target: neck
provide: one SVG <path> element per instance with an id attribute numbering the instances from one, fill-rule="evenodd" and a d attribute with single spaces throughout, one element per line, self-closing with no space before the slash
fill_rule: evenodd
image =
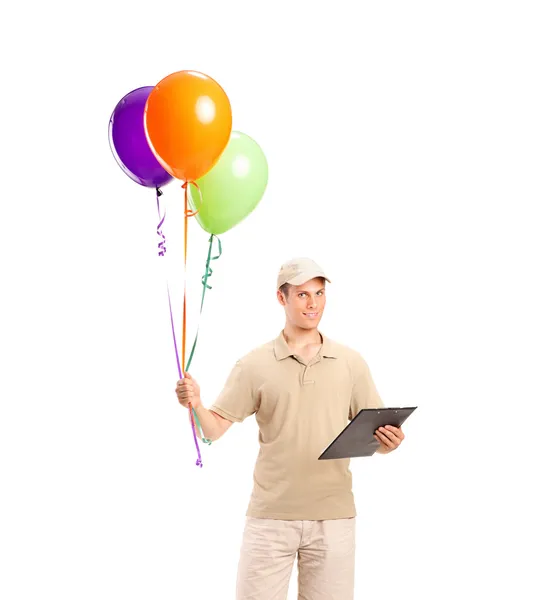
<path id="1" fill-rule="evenodd" d="M 322 344 L 322 338 L 318 330 L 319 329 L 302 329 L 287 322 L 283 332 L 285 339 L 289 346 L 299 347 L 311 344 Z"/>

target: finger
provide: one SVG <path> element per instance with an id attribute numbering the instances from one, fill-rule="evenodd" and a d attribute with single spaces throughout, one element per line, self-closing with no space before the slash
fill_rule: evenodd
<path id="1" fill-rule="evenodd" d="M 378 431 L 376 431 L 374 436 L 381 446 L 388 448 L 390 447 L 389 445 L 390 441 Z"/>
<path id="2" fill-rule="evenodd" d="M 188 380 L 192 380 L 193 379 L 190 373 L 186 372 L 184 374 L 184 378 Z"/>
<path id="3" fill-rule="evenodd" d="M 185 379 L 181 379 L 177 382 L 177 386 L 182 386 L 184 385 L 186 380 Z"/>
<path id="4" fill-rule="evenodd" d="M 398 436 L 396 436 L 394 432 L 384 427 L 380 427 L 379 430 L 389 439 L 396 444 L 399 444 L 400 440 Z M 390 427 L 392 426 L 388 426 L 386 427 Z"/>
<path id="5" fill-rule="evenodd" d="M 186 384 L 193 385 L 197 385 L 197 383 L 195 379 L 190 375 L 188 373 L 186 380 Z"/>
<path id="6" fill-rule="evenodd" d="M 405 438 L 404 434 L 400 427 L 399 428 L 394 426 L 388 425 L 384 427 L 396 435 L 396 437 L 402 440 Z"/>
<path id="7" fill-rule="evenodd" d="M 376 434 L 376 435 L 380 442 L 385 446 L 389 448 L 393 448 L 396 446 L 395 445 L 390 438 L 385 435 L 384 433 L 377 429 Z"/>

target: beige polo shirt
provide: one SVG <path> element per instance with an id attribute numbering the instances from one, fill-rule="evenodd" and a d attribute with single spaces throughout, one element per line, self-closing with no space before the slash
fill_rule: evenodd
<path id="1" fill-rule="evenodd" d="M 287 520 L 321 520 L 347 518 L 356 516 L 349 459 L 319 461 L 318 457 L 361 409 L 383 407 L 368 366 L 359 353 L 324 336 L 320 352 L 308 363 L 291 352 L 282 333 L 277 339 L 257 348 L 238 361 L 232 370 L 224 388 L 211 410 L 232 422 L 240 422 L 255 413 L 259 429 L 260 449 L 254 473 L 254 485 L 247 516 Z"/>

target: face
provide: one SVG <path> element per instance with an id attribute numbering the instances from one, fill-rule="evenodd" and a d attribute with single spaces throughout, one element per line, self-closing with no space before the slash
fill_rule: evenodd
<path id="1" fill-rule="evenodd" d="M 278 300 L 285 310 L 287 321 L 294 326 L 303 329 L 316 329 L 318 326 L 323 314 L 326 302 L 325 289 L 325 280 L 321 278 L 317 278 L 311 280 L 300 286 L 290 286 L 286 297 L 279 290 L 277 293 Z"/>

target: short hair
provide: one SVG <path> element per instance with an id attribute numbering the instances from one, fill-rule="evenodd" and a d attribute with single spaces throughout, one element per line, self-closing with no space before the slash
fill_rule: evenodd
<path id="1" fill-rule="evenodd" d="M 288 298 L 289 291 L 291 286 L 289 283 L 284 283 L 279 289 L 280 292 L 287 298 Z"/>

